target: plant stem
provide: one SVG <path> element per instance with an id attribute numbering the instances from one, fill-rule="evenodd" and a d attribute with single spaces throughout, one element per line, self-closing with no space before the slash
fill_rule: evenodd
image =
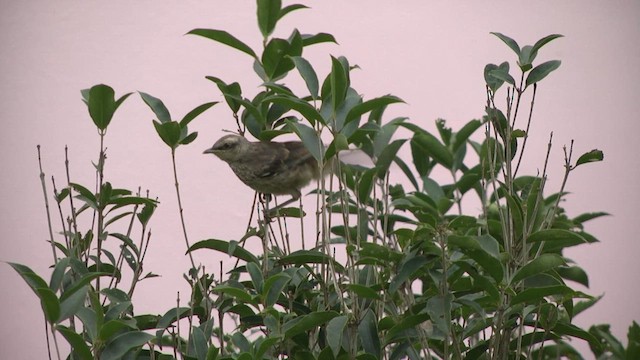
<path id="1" fill-rule="evenodd" d="M 40 177 L 44 198 L 46 213 L 49 234 L 50 236 L 50 242 L 52 249 L 52 253 L 55 265 L 58 261 L 57 258 L 57 252 L 56 250 L 52 227 L 48 198 L 46 186 L 44 178 L 46 178 L 42 168 L 41 156 L 40 149 L 40 145 L 37 145 L 38 162 L 39 166 L 40 173 Z"/>

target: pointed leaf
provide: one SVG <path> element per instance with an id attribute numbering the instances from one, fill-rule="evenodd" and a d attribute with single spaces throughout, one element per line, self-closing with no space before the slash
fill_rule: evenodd
<path id="1" fill-rule="evenodd" d="M 336 358 L 342 346 L 343 338 L 343 334 L 346 327 L 349 318 L 345 315 L 341 315 L 333 318 L 328 322 L 326 331 L 327 341 L 331 350 Z"/>
<path id="2" fill-rule="evenodd" d="M 364 114 L 371 111 L 381 108 L 393 103 L 405 103 L 402 99 L 392 95 L 387 95 L 369 100 L 355 106 L 348 112 L 345 120 L 345 124 L 358 118 Z"/>
<path id="3" fill-rule="evenodd" d="M 209 239 L 200 241 L 194 244 L 189 248 L 187 252 L 191 252 L 195 250 L 202 249 L 210 249 L 222 252 L 229 255 L 248 262 L 252 262 L 259 263 L 258 259 L 250 252 L 241 247 L 234 247 L 233 252 L 229 254 L 230 248 L 230 243 L 226 241 L 214 239 Z"/>
<path id="4" fill-rule="evenodd" d="M 115 92 L 109 85 L 100 84 L 92 87 L 89 92 L 88 103 L 88 109 L 91 117 L 95 125 L 101 130 L 106 129 L 110 122 L 115 111 L 116 106 L 115 101 Z"/>
<path id="5" fill-rule="evenodd" d="M 545 37 L 537 41 L 533 46 L 531 52 L 533 53 L 537 53 L 540 48 L 551 41 L 561 37 L 563 37 L 563 35 L 557 34 L 553 34 Z"/>
<path id="6" fill-rule="evenodd" d="M 451 152 L 436 138 L 431 134 L 425 131 L 425 132 L 415 135 L 413 139 L 422 149 L 426 151 L 428 155 L 444 166 L 448 169 L 452 168 L 453 162 L 453 156 Z"/>
<path id="7" fill-rule="evenodd" d="M 187 114 L 186 114 L 180 122 L 180 126 L 183 127 L 187 126 L 190 122 L 205 111 L 213 106 L 219 102 L 210 102 L 200 105 L 192 110 Z"/>
<path id="8" fill-rule="evenodd" d="M 267 307 L 275 305 L 281 295 L 283 290 L 287 285 L 292 277 L 285 273 L 278 273 L 265 280 L 263 294 L 264 302 Z"/>
<path id="9" fill-rule="evenodd" d="M 303 46 L 308 46 L 320 43 L 329 42 L 337 43 L 333 35 L 326 33 L 316 33 L 318 34 L 308 35 L 306 34 L 302 35 Z"/>
<path id="10" fill-rule="evenodd" d="M 290 339 L 296 336 L 326 323 L 340 314 L 334 311 L 316 311 L 305 315 L 299 316 L 283 324 L 283 328 L 286 338 Z"/>
<path id="11" fill-rule="evenodd" d="M 258 26 L 264 38 L 268 37 L 273 31 L 280 16 L 281 8 L 281 0 L 257 0 L 257 10 Z"/>
<path id="12" fill-rule="evenodd" d="M 316 72 L 308 61 L 304 58 L 300 56 L 295 56 L 291 58 L 299 72 L 305 83 L 313 99 L 318 99 L 319 83 L 318 78 Z"/>
<path id="13" fill-rule="evenodd" d="M 542 80 L 553 71 L 557 69 L 561 65 L 561 61 L 557 60 L 552 60 L 543 63 L 533 68 L 527 77 L 526 82 L 526 87 Z"/>
<path id="14" fill-rule="evenodd" d="M 377 359 L 381 359 L 381 349 L 376 317 L 374 313 L 371 309 L 368 309 L 358 324 L 358 337 L 365 352 L 372 355 Z"/>
<path id="15" fill-rule="evenodd" d="M 594 149 L 580 156 L 576 163 L 575 167 L 586 163 L 602 161 L 604 159 L 604 155 L 602 151 L 597 149 Z"/>
<path id="16" fill-rule="evenodd" d="M 520 48 L 516 41 L 507 36 L 497 32 L 492 32 L 490 33 L 496 36 L 500 39 L 519 56 L 520 54 Z"/>
<path id="17" fill-rule="evenodd" d="M 208 29 L 200 29 L 194 29 L 187 33 L 188 34 L 198 35 L 221 43 L 227 45 L 247 54 L 257 59 L 257 56 L 253 50 L 247 45 L 232 35 L 225 31 L 220 30 Z"/>
<path id="18" fill-rule="evenodd" d="M 288 121 L 287 122 L 302 141 L 308 151 L 312 154 L 315 159 L 319 162 L 323 159 L 324 155 L 324 148 L 320 139 L 316 131 L 312 128 L 304 124 L 298 122 Z"/>
<path id="19" fill-rule="evenodd" d="M 157 118 L 160 123 L 165 123 L 171 121 L 171 117 L 169 111 L 161 100 L 148 94 L 143 92 L 139 92 L 140 96 L 148 107 L 153 111 Z"/>
<path id="20" fill-rule="evenodd" d="M 542 254 L 525 265 L 521 268 L 515 273 L 511 282 L 512 284 L 516 284 L 520 281 L 537 274 L 543 273 L 556 268 L 563 265 L 566 265 L 566 261 L 560 256 L 556 254 Z"/>
<path id="21" fill-rule="evenodd" d="M 155 337 L 150 334 L 138 331 L 129 331 L 131 332 L 126 332 L 116 337 L 106 345 L 100 357 L 101 360 L 115 360 L 122 359 L 125 354 L 131 350 L 140 347 Z"/>
<path id="22" fill-rule="evenodd" d="M 280 13 L 279 14 L 278 20 L 281 19 L 289 13 L 293 11 L 301 9 L 306 9 L 310 7 L 300 4 L 292 4 L 281 9 Z"/>
<path id="23" fill-rule="evenodd" d="M 94 358 L 89 347 L 82 336 L 76 333 L 72 330 L 62 325 L 56 325 L 56 330 L 61 333 L 70 345 L 73 350 L 73 354 L 78 357 L 82 360 L 90 360 L 94 359 Z"/>

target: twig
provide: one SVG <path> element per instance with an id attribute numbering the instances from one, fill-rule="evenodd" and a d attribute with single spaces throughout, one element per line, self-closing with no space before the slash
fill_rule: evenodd
<path id="1" fill-rule="evenodd" d="M 44 178 L 45 176 L 42 167 L 40 148 L 40 145 L 37 145 L 38 162 L 39 166 L 40 173 L 40 177 L 44 198 L 48 228 L 50 237 L 50 242 L 52 249 L 53 258 L 55 263 L 57 264 L 57 252 L 55 246 L 55 242 L 53 234 L 51 219 L 50 215 L 50 211 L 46 186 Z"/>

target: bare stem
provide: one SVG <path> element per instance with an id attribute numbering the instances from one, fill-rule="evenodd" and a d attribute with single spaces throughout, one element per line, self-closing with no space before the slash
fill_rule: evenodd
<path id="1" fill-rule="evenodd" d="M 38 162 L 39 166 L 40 173 L 40 177 L 44 198 L 46 213 L 48 227 L 50 238 L 50 243 L 52 248 L 52 252 L 54 263 L 57 263 L 57 252 L 55 246 L 55 242 L 53 234 L 48 198 L 46 186 L 44 178 L 46 178 L 42 168 L 41 156 L 40 149 L 40 145 L 37 145 Z"/>

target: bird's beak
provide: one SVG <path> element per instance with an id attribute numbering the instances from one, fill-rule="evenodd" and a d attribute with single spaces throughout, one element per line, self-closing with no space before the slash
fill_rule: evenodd
<path id="1" fill-rule="evenodd" d="M 204 154 L 211 154 L 215 152 L 215 149 L 213 148 L 208 148 L 210 149 L 206 149 L 203 153 Z"/>

